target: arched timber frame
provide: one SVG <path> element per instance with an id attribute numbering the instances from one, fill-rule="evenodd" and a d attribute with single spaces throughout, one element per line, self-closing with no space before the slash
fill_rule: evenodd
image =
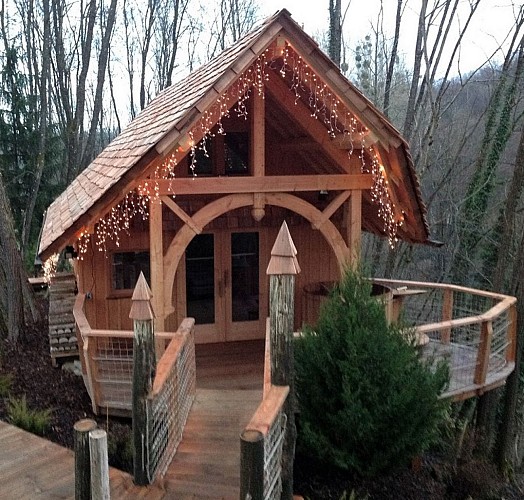
<path id="1" fill-rule="evenodd" d="M 166 315 L 172 310 L 173 298 L 173 284 L 179 263 L 188 245 L 195 235 L 200 234 L 205 226 L 218 217 L 228 212 L 242 207 L 254 205 L 254 196 L 250 194 L 232 194 L 220 198 L 211 202 L 187 219 L 183 227 L 178 231 L 167 252 L 164 259 L 164 284 L 165 310 Z M 288 209 L 300 215 L 310 222 L 314 228 L 319 230 L 334 252 L 341 272 L 348 261 L 350 252 L 342 236 L 334 224 L 319 210 L 311 204 L 296 196 L 285 193 L 264 193 L 264 200 L 265 204 Z"/>

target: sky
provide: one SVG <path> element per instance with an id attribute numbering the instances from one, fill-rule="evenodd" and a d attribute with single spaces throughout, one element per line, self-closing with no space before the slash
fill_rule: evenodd
<path id="1" fill-rule="evenodd" d="M 468 35 L 461 45 L 460 70 L 464 72 L 474 69 L 484 63 L 487 59 L 503 42 L 511 26 L 515 24 L 515 14 L 521 4 L 519 0 L 482 0 L 468 31 Z M 263 0 L 260 4 L 260 12 L 264 18 L 285 7 L 292 15 L 293 19 L 303 26 L 306 32 L 315 38 L 315 35 L 327 29 L 329 0 Z M 344 38 L 352 48 L 370 32 L 370 22 L 376 19 L 381 0 L 342 0 L 342 12 L 350 1 L 350 5 L 344 26 Z M 415 44 L 420 0 L 408 0 L 402 26 L 400 51 L 405 55 L 407 63 L 412 59 L 413 48 Z M 397 2 L 393 0 L 383 0 L 385 12 L 384 25 L 393 33 Z M 461 7 L 456 18 L 456 28 L 466 20 L 466 13 L 469 8 L 469 0 L 461 0 Z M 504 58 L 500 50 L 496 57 L 499 62 Z M 512 3 L 519 6 L 512 8 Z"/>

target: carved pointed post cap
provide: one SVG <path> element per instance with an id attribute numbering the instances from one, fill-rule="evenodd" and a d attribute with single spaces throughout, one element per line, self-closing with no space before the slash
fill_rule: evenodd
<path id="1" fill-rule="evenodd" d="M 297 255 L 297 251 L 290 234 L 286 223 L 284 220 L 271 251 L 271 258 L 266 273 L 269 275 L 295 275 L 300 273 L 300 267 L 296 255 Z"/>
<path id="2" fill-rule="evenodd" d="M 152 293 L 150 288 L 142 272 L 141 272 L 134 290 L 132 297 L 132 303 L 129 317 L 134 320 L 152 320 L 155 316 L 151 303 Z"/>

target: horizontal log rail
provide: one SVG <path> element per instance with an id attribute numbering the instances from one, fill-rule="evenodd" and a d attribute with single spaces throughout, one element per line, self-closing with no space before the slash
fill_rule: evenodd
<path id="1" fill-rule="evenodd" d="M 392 291 L 393 309 L 400 312 L 401 318 L 409 325 L 414 326 L 417 333 L 427 335 L 430 343 L 422 349 L 422 356 L 433 363 L 444 360 L 449 364 L 451 377 L 450 385 L 441 397 L 460 400 L 475 396 L 502 385 L 514 368 L 516 345 L 516 298 L 501 294 L 450 284 L 417 282 L 374 278 L 372 282 L 389 287 Z M 417 292 L 409 294 L 410 290 Z"/>
<path id="2" fill-rule="evenodd" d="M 285 434 L 285 415 L 282 410 L 289 392 L 289 386 L 271 386 L 267 391 L 260 405 L 241 435 L 241 476 L 240 483 L 241 489 L 240 498 L 279 498 L 281 487 L 281 457 Z"/>

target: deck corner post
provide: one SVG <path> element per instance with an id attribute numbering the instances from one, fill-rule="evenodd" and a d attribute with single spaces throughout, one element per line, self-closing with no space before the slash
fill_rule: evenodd
<path id="1" fill-rule="evenodd" d="M 96 429 L 89 432 L 89 444 L 91 459 L 90 467 L 91 471 L 91 498 L 94 500 L 109 500 L 110 496 L 109 479 L 108 453 L 107 444 L 107 434 L 105 430 L 101 429 Z"/>
<path id="2" fill-rule="evenodd" d="M 97 428 L 97 423 L 91 419 L 83 419 L 78 421 L 74 425 L 74 441 L 75 463 L 75 500 L 91 500 L 91 483 L 90 462 L 89 433 Z"/>
<path id="3" fill-rule="evenodd" d="M 264 497 L 264 441 L 263 434 L 259 431 L 246 429 L 241 435 L 240 440 L 240 500 L 245 500 L 249 498 L 253 500 L 262 500 Z"/>
<path id="4" fill-rule="evenodd" d="M 153 310 L 151 306 L 151 291 L 142 273 L 141 273 L 133 294 L 130 316 L 134 324 L 133 359 L 132 417 L 133 441 L 133 468 L 135 484 L 143 486 L 151 482 L 149 467 L 149 431 L 148 424 L 150 420 L 148 415 L 149 409 L 147 398 L 152 387 L 156 369 L 155 343 L 153 322 L 154 318 Z"/>
<path id="5" fill-rule="evenodd" d="M 270 277 L 270 334 L 271 384 L 279 386 L 289 386 L 289 394 L 283 406 L 283 411 L 286 415 L 286 422 L 285 435 L 282 456 L 282 499 L 293 499 L 293 465 L 295 452 L 296 434 L 295 415 L 296 407 L 294 389 L 294 364 L 293 344 L 295 277 L 301 271 L 296 257 L 297 251 L 285 221 L 282 225 L 273 247 L 267 273 Z"/>

